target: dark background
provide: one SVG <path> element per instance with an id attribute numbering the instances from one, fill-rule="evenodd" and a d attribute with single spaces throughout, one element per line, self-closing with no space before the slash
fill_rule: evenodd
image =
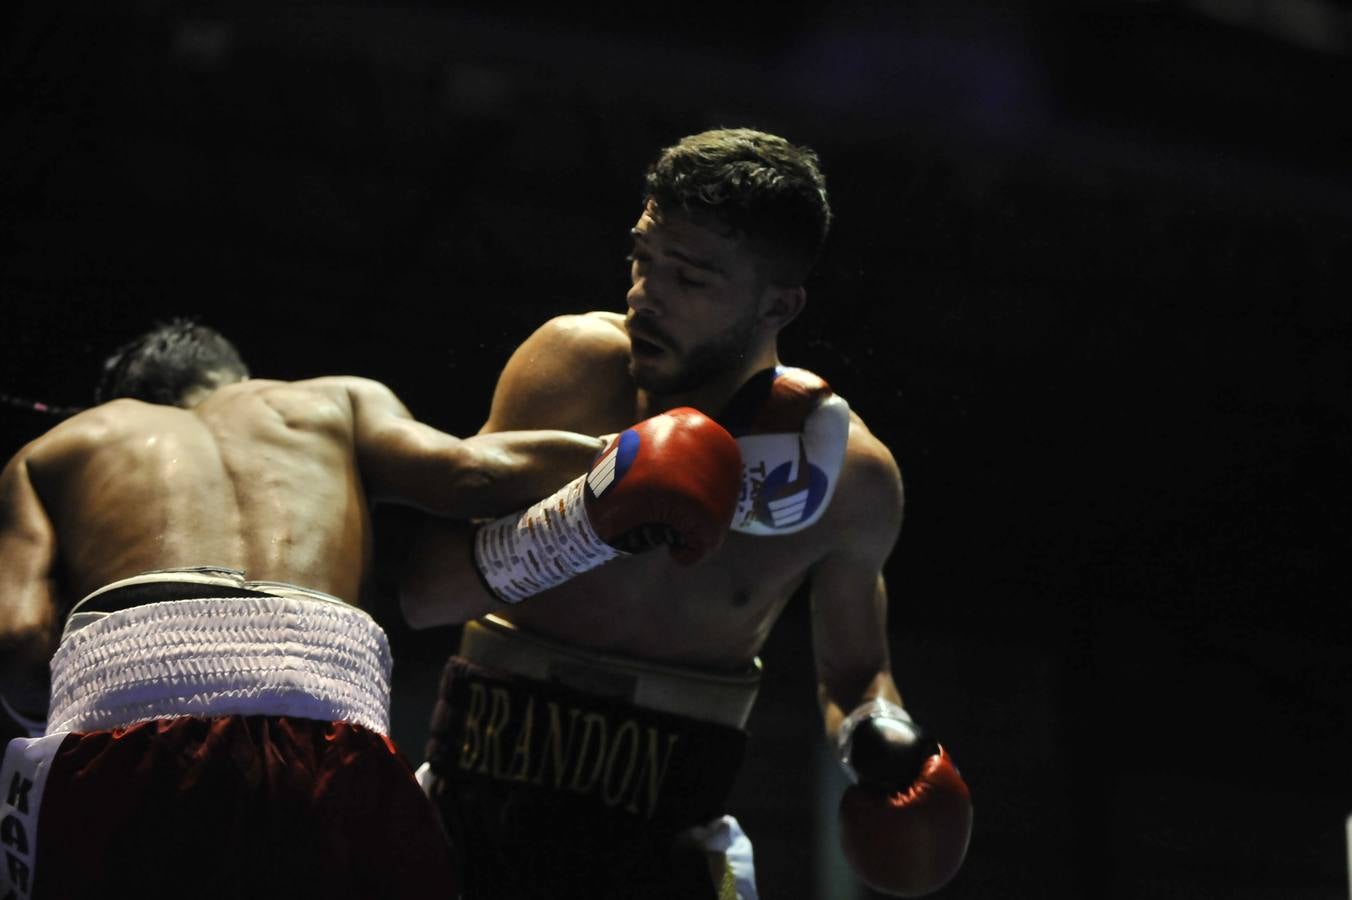
<path id="1" fill-rule="evenodd" d="M 821 152 L 839 219 L 803 319 L 784 334 L 783 358 L 823 373 L 898 455 L 908 487 L 908 521 L 888 568 L 895 667 L 910 708 L 950 746 L 976 797 L 976 830 L 965 869 L 941 897 L 1338 898 L 1348 895 L 1344 819 L 1352 809 L 1352 645 L 1348 616 L 1352 171 L 1352 6 L 1344 0 L 1193 0 L 1189 2 L 790 2 L 758 9 L 648 6 L 605 17 L 505 3 L 141 3 L 19 5 L 0 14 L 0 341 L 0 393 L 60 405 L 88 404 L 101 356 L 160 317 L 192 313 L 232 335 L 259 375 L 286 378 L 343 372 L 382 378 L 426 421 L 462 435 L 478 428 L 505 357 L 542 320 L 559 312 L 623 307 L 627 230 L 639 210 L 639 173 L 658 148 L 704 127 L 747 124 L 782 133 Z M 769 680 L 753 722 L 752 756 L 734 803 L 754 842 L 764 898 L 855 897 L 830 832 L 838 779 L 820 744 L 805 603 L 796 599 L 764 651 Z M 433 680 L 455 630 L 415 634 L 389 620 L 396 653 L 395 737 L 416 759 Z M 16 403 L 2 411 L 5 454 L 54 423 Z"/>

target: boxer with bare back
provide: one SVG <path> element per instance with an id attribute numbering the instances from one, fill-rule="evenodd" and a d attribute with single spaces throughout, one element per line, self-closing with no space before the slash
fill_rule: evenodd
<path id="1" fill-rule="evenodd" d="M 416 422 L 388 387 L 362 378 L 334 377 L 292 382 L 253 380 L 230 342 L 209 328 L 177 320 L 127 345 L 107 362 L 99 405 L 61 423 L 20 450 L 0 475 L 0 684 L 6 708 L 31 722 L 36 737 L 11 741 L 4 756 L 0 896 L 71 900 L 126 889 L 140 896 L 257 897 L 313 892 L 329 898 L 442 897 L 455 877 L 444 833 L 406 763 L 388 738 L 390 655 L 384 632 L 360 607 L 371 561 L 371 504 L 385 499 L 460 518 L 497 514 L 531 501 L 590 464 L 601 443 L 583 435 L 535 431 L 458 439 Z"/>
<path id="2" fill-rule="evenodd" d="M 900 531 L 903 497 L 899 471 L 891 453 L 819 376 L 780 364 L 776 336 L 804 308 L 806 278 L 827 234 L 830 213 L 815 153 L 763 132 L 730 128 L 687 137 L 661 153 L 646 174 L 644 206 L 634 227 L 627 314 L 594 312 L 549 320 L 516 350 L 501 373 L 483 435 L 530 427 L 619 434 L 586 476 L 526 511 L 483 524 L 466 550 L 455 525 L 429 530 L 406 570 L 401 599 L 414 626 L 466 623 L 458 653 L 448 663 L 432 724 L 425 781 L 462 858 L 465 896 L 755 897 L 750 842 L 723 806 L 745 745 L 744 728 L 760 675 L 757 655 L 789 598 L 804 584 L 810 590 L 815 657 L 826 732 L 854 780 L 840 804 L 846 853 L 860 875 L 880 889 L 910 897 L 936 889 L 956 873 L 967 847 L 971 810 L 967 790 L 946 752 L 908 717 L 890 672 L 883 565 Z M 727 428 L 741 451 L 729 536 L 718 543 L 638 518 L 623 529 L 597 526 L 609 494 L 654 470 L 681 470 L 690 454 L 658 445 L 648 432 L 654 416 L 703 412 Z"/>

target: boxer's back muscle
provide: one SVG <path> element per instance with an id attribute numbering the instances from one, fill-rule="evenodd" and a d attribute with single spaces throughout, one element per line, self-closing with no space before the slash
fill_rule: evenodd
<path id="1" fill-rule="evenodd" d="M 93 409 L 59 426 L 33 448 L 28 470 L 56 531 L 63 591 L 70 601 L 108 582 L 150 569 L 212 565 L 242 569 L 252 579 L 299 583 L 356 602 L 369 542 L 369 517 L 352 450 L 352 413 L 342 390 L 278 382 L 250 381 L 221 388 L 191 410 L 121 400 Z"/>

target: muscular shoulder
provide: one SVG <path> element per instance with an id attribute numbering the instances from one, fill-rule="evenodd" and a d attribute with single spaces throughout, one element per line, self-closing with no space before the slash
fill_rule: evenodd
<path id="1" fill-rule="evenodd" d="M 860 417 L 852 412 L 846 456 L 827 520 L 833 523 L 838 543 L 866 539 L 890 548 L 900 528 L 904 504 L 904 492 L 900 471 L 893 455 L 886 445 L 872 433 Z"/>
<path id="2" fill-rule="evenodd" d="M 356 405 L 360 404 L 402 407 L 402 403 L 391 389 L 380 381 L 360 376 L 341 375 L 317 377 L 296 382 L 272 382 L 277 386 L 286 390 L 312 392 L 341 404 Z"/>
<path id="3" fill-rule="evenodd" d="M 587 313 L 558 316 L 545 322 L 513 354 L 512 362 L 520 366 L 528 366 L 541 372 L 573 372 L 579 366 L 618 361 L 627 364 L 629 338 L 623 327 L 623 318 L 617 314 L 597 311 Z"/>
<path id="4" fill-rule="evenodd" d="M 243 426 L 256 425 L 266 426 L 269 421 L 279 421 L 289 427 L 304 430 L 347 430 L 364 410 L 406 414 L 404 408 L 392 391 L 380 382 L 356 376 L 324 376 L 296 381 L 251 380 L 221 388 L 194 409 L 202 417 Z"/>
<path id="5" fill-rule="evenodd" d="M 557 428 L 580 431 L 614 430 L 609 423 L 615 410 L 622 407 L 625 413 L 632 412 L 634 389 L 628 373 L 629 340 L 620 315 L 602 312 L 559 316 L 544 323 L 514 351 L 499 378 L 486 431 L 532 428 Z"/>
<path id="6" fill-rule="evenodd" d="M 120 471 L 133 462 L 134 455 L 152 447 L 163 446 L 195 428 L 191 414 L 181 409 L 128 399 L 117 399 L 86 410 L 60 423 L 28 444 L 16 455 L 15 460 L 24 466 L 36 485 L 48 488 L 80 475 L 92 463 L 110 464 Z"/>
<path id="7" fill-rule="evenodd" d="M 82 454 L 92 449 L 106 447 L 129 436 L 153 433 L 169 429 L 187 417 L 187 413 L 175 407 L 163 406 L 130 399 L 117 399 L 86 410 L 60 423 L 28 445 L 23 452 L 29 459 L 44 464 L 57 463 L 62 457 Z"/>

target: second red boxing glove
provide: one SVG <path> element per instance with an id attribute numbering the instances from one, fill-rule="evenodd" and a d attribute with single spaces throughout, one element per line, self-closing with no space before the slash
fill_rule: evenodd
<path id="1" fill-rule="evenodd" d="M 957 874 L 965 857 L 972 830 L 972 804 L 969 790 L 947 752 L 922 731 L 898 705 L 877 699 L 853 712 L 842 728 L 840 749 L 846 770 L 858 783 L 847 787 L 839 806 L 840 840 L 844 854 L 861 879 L 876 890 L 902 897 L 920 897 L 938 890 Z"/>

